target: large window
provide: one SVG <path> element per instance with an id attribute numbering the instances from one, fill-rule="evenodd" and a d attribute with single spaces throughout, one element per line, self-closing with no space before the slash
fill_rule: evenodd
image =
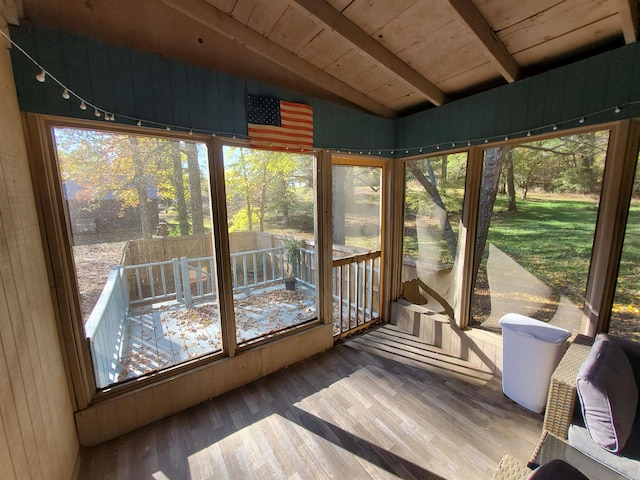
<path id="1" fill-rule="evenodd" d="M 586 285 L 599 203 L 600 191 L 609 135 L 607 130 L 490 149 L 485 152 L 479 210 L 476 252 L 476 264 L 474 268 L 475 285 L 472 306 L 473 323 L 489 329 L 499 330 L 498 321 L 506 313 L 515 312 L 555 324 L 573 331 L 580 331 Z"/>
<path id="2" fill-rule="evenodd" d="M 422 305 L 433 311 L 447 314 L 453 318 L 456 268 L 454 264 L 458 256 L 458 234 L 464 196 L 467 159 L 467 153 L 460 153 L 407 161 L 405 167 L 404 223 L 402 276 L 402 297 L 412 303 Z"/>
<path id="3" fill-rule="evenodd" d="M 196 142 L 57 126 L 53 132 L 71 241 L 85 336 L 89 342 L 97 387 L 104 387 L 222 350 L 217 302 L 215 261 L 212 252 L 209 169 L 206 144 Z"/>
<path id="4" fill-rule="evenodd" d="M 613 307 L 611 315 L 609 332 L 640 342 L 640 171 L 636 165 L 636 171 L 632 197 L 629 210 L 622 254 Z"/>
<path id="5" fill-rule="evenodd" d="M 312 321 L 317 318 L 317 263 L 315 207 L 315 159 L 314 155 L 276 151 L 268 151 L 249 148 L 225 146 L 223 150 L 230 251 L 231 276 L 234 301 L 236 339 L 239 346 Z"/>

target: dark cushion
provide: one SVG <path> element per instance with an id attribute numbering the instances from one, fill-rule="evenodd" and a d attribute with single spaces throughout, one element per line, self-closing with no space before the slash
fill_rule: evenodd
<path id="1" fill-rule="evenodd" d="M 605 334 L 599 334 L 587 358 L 580 368 L 577 380 L 577 391 L 585 424 L 593 441 L 602 447 L 613 452 L 619 452 L 624 446 L 631 432 L 638 401 L 638 391 L 630 363 L 622 349 Z"/>
<path id="2" fill-rule="evenodd" d="M 590 480 L 578 470 L 564 461 L 557 459 L 555 459 L 541 466 L 533 471 L 527 478 L 527 480 Z"/>

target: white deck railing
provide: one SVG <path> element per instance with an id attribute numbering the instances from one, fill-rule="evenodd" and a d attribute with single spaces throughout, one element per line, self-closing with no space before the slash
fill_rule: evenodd
<path id="1" fill-rule="evenodd" d="M 124 270 L 121 266 L 113 266 L 111 270 L 104 288 L 90 316 L 85 325 L 85 333 L 89 343 L 96 377 L 96 384 L 100 388 L 118 381 L 118 376 L 122 370 L 122 366 L 120 362 L 122 345 L 126 344 L 125 320 L 128 310 L 128 302 L 126 286 L 123 280 Z"/>
<path id="2" fill-rule="evenodd" d="M 85 332 L 90 345 L 99 388 L 117 381 L 122 368 L 120 361 L 122 345 L 126 345 L 126 320 L 130 306 L 171 301 L 181 304 L 188 308 L 196 301 L 215 298 L 217 294 L 213 257 L 186 258 L 182 257 L 166 261 L 112 268 L 104 289 L 85 326 Z M 338 336 L 379 318 L 380 308 L 379 285 L 379 268 L 380 252 L 376 251 L 333 260 L 334 323 Z M 264 288 L 284 281 L 285 273 L 284 246 L 266 249 L 241 252 L 231 254 L 232 281 L 234 293 L 250 294 L 252 289 Z M 300 264 L 292 270 L 297 281 L 312 288 L 316 285 L 315 251 L 302 248 Z"/>

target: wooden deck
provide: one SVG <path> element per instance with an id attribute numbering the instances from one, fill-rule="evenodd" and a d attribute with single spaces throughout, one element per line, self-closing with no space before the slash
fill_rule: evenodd
<path id="1" fill-rule="evenodd" d="M 358 478 L 448 479 L 452 480 L 489 479 L 500 458 L 507 453 L 526 463 L 541 432 L 542 416 L 529 412 L 502 395 L 500 380 L 435 353 L 414 337 L 400 332 L 393 326 L 385 325 L 339 343 L 329 351 L 164 420 L 82 452 L 78 479 L 267 479 Z"/>

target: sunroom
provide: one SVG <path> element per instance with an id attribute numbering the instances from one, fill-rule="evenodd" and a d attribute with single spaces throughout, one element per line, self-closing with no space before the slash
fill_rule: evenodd
<path id="1" fill-rule="evenodd" d="M 640 140 L 640 52 L 637 45 L 638 6 L 636 1 L 555 0 L 546 2 L 425 0 L 389 2 L 284 0 L 280 1 L 149 0 L 139 1 L 11 0 L 1 3 L 3 52 L 1 113 L 4 318 L 0 319 L 4 378 L 2 424 L 8 478 L 35 478 L 52 471 L 55 478 L 109 477 L 204 478 L 331 477 L 345 475 L 390 478 L 489 478 L 504 453 L 527 462 L 542 432 L 543 414 L 529 412 L 500 393 L 504 351 L 499 319 L 514 312 L 569 331 L 572 339 L 604 332 L 640 342 L 637 244 L 640 208 L 636 170 Z M 209 419 L 226 433 L 187 439 L 195 445 L 180 449 L 179 431 Z M 142 455 L 149 463 L 109 468 L 110 451 L 119 459 Z M 148 459 L 144 447 L 151 437 L 174 462 L 164 466 L 159 451 Z M 177 417 L 187 423 L 157 437 Z M 466 427 L 472 441 L 456 453 Z M 26 460 L 34 448 L 42 452 L 36 463 Z M 362 426 L 358 404 L 369 414 Z M 350 454 L 359 466 L 348 468 Z"/>

